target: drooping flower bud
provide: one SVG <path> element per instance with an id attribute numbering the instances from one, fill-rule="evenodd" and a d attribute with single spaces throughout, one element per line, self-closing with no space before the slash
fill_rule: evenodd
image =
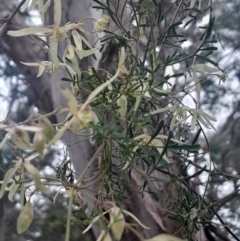
<path id="1" fill-rule="evenodd" d="M 112 239 L 110 235 L 107 231 L 103 230 L 102 230 L 99 237 L 98 237 L 97 241 L 112 241 Z"/>
<path id="2" fill-rule="evenodd" d="M 126 118 L 127 110 L 127 99 L 125 95 L 121 95 L 119 99 L 117 101 L 117 105 L 120 107 L 119 112 L 121 116 L 122 119 L 125 119 Z"/>
<path id="3" fill-rule="evenodd" d="M 40 126 L 43 128 L 43 133 L 47 140 L 50 141 L 53 137 L 54 135 L 52 125 L 48 118 L 41 118 L 39 121 Z"/>
<path id="4" fill-rule="evenodd" d="M 33 140 L 33 145 L 38 152 L 41 158 L 42 156 L 43 158 L 43 153 L 45 145 L 45 137 L 42 131 L 38 131 L 40 132 L 36 132 Z"/>
<path id="5" fill-rule="evenodd" d="M 124 231 L 125 223 L 125 219 L 123 214 L 120 208 L 119 208 L 115 206 L 115 207 L 112 208 L 110 214 L 110 222 L 109 226 L 111 229 L 116 239 L 117 240 L 119 241 L 121 238 Z"/>
<path id="6" fill-rule="evenodd" d="M 17 230 L 18 234 L 20 234 L 24 232 L 28 229 L 32 222 L 33 218 L 33 208 L 30 202 L 31 201 L 28 201 L 23 208 L 17 220 Z"/>
<path id="7" fill-rule="evenodd" d="M 184 240 L 176 237 L 172 235 L 166 234 L 162 234 L 158 235 L 150 239 L 143 240 L 146 241 L 186 241 L 188 240 Z"/>
<path id="8" fill-rule="evenodd" d="M 35 182 L 37 188 L 42 191 L 46 191 L 47 189 L 45 185 L 41 182 L 41 177 L 39 172 L 38 169 L 28 162 L 26 162 L 28 161 L 24 162 L 24 167 L 27 173 L 29 173 L 33 178 Z"/>
<path id="9" fill-rule="evenodd" d="M 27 150 L 32 149 L 30 142 L 30 138 L 28 132 L 19 128 L 15 127 L 17 128 L 14 128 L 13 134 L 13 138 L 14 144 L 15 144 L 17 148 L 24 150 Z"/>

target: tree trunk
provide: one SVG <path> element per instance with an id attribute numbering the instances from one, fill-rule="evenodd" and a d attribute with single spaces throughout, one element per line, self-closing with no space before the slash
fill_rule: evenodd
<path id="1" fill-rule="evenodd" d="M 0 198 L 0 241 L 4 241 L 5 240 L 4 236 L 5 230 L 5 222 L 4 224 L 5 214 L 4 209 L 5 207 L 4 202 L 5 204 L 5 200 L 4 196 L 1 200 Z M 0 180 L 3 180 L 4 174 L 2 170 L 0 168 Z M 2 154 L 0 151 L 0 166 L 2 166 Z"/>

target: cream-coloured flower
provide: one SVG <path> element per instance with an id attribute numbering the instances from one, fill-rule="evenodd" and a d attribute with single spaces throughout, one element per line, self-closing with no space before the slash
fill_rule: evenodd
<path id="1" fill-rule="evenodd" d="M 104 14 L 101 18 L 96 21 L 96 25 L 95 30 L 100 33 L 104 31 L 104 29 L 105 31 L 109 23 L 110 19 L 110 17 L 108 15 Z"/>
<path id="2" fill-rule="evenodd" d="M 225 73 L 221 73 L 223 74 L 218 75 L 219 79 L 219 86 L 221 82 L 225 83 L 227 79 L 228 75 Z"/>
<path id="3" fill-rule="evenodd" d="M 187 241 L 185 238 L 184 240 L 179 238 L 172 235 L 166 234 L 160 234 L 150 239 L 146 239 L 143 241 Z"/>
<path id="4" fill-rule="evenodd" d="M 68 43 L 65 49 L 63 56 L 63 60 L 64 62 L 66 58 L 70 60 L 72 60 L 75 56 L 74 50 L 74 46 L 70 43 Z"/>
<path id="5" fill-rule="evenodd" d="M 217 68 L 214 68 L 209 66 L 205 64 L 194 64 L 196 65 L 192 65 L 189 69 L 192 71 L 194 83 L 195 83 L 197 98 L 198 103 L 200 101 L 200 97 L 201 85 L 200 80 L 199 78 L 200 76 L 200 78 L 204 78 L 208 77 L 209 74 L 215 73 L 221 71 Z M 198 76 L 197 72 L 198 74 L 199 72 L 199 76 L 198 78 Z"/>
<path id="6" fill-rule="evenodd" d="M 125 120 L 126 119 L 127 111 L 127 99 L 125 95 L 121 95 L 118 99 L 117 101 L 117 105 L 120 107 L 119 110 L 119 111 L 121 118 Z"/>
<path id="7" fill-rule="evenodd" d="M 88 73 L 90 76 L 94 74 L 91 66 L 89 66 L 88 69 Z"/>
<path id="8" fill-rule="evenodd" d="M 51 0 L 47 0 L 44 5 L 44 0 L 26 0 L 22 7 L 21 6 L 21 11 L 25 11 L 28 7 L 29 11 L 33 10 L 36 6 L 38 7 L 42 22 L 44 22 L 44 15 L 46 11 L 50 6 L 51 2 Z"/>
<path id="9" fill-rule="evenodd" d="M 109 226 L 111 229 L 117 241 L 121 240 L 122 235 L 124 231 L 125 225 L 125 219 L 123 214 L 120 208 L 116 206 L 115 206 L 111 209 L 110 216 L 110 221 Z"/>
<path id="10" fill-rule="evenodd" d="M 96 115 L 92 110 L 90 106 L 88 105 L 83 109 L 82 110 L 81 105 L 78 104 L 77 100 L 70 90 L 62 87 L 61 90 L 61 91 L 63 95 L 66 99 L 68 103 L 68 105 L 70 112 L 66 119 L 67 119 L 72 115 L 74 119 L 73 120 L 73 124 L 71 127 L 73 131 L 77 131 L 80 130 L 85 129 L 89 126 L 90 122 L 94 122 L 95 125 L 97 121 L 96 119 L 97 117 Z"/>
<path id="11" fill-rule="evenodd" d="M 6 190 L 7 184 L 11 181 L 12 177 L 16 175 L 17 171 L 20 171 L 20 173 L 27 173 L 31 175 L 35 182 L 36 187 L 40 190 L 42 191 L 46 191 L 47 189 L 43 183 L 41 181 L 41 177 L 39 172 L 38 169 L 33 166 L 28 160 L 24 159 L 18 159 L 17 161 L 13 161 L 15 162 L 15 166 L 9 169 L 6 173 L 3 180 L 1 187 L 0 193 L 0 197 L 1 199 L 4 194 L 4 193 Z"/>
<path id="12" fill-rule="evenodd" d="M 77 47 L 73 47 L 75 52 L 76 52 L 80 59 L 84 59 L 82 58 L 87 57 L 95 53 L 96 51 L 96 49 L 92 47 L 88 41 L 81 35 L 80 35 L 78 31 L 74 30 L 72 32 L 73 39 L 76 46 Z M 82 42 L 90 49 L 84 50 L 83 48 Z"/>
<path id="13" fill-rule="evenodd" d="M 63 55 L 63 60 L 66 65 L 66 57 L 70 62 L 71 60 L 72 67 L 76 73 L 80 76 L 81 74 L 77 57 L 76 56 L 76 55 L 81 59 L 82 59 L 91 55 L 95 53 L 96 51 L 96 49 L 92 47 L 88 41 L 81 35 L 80 36 L 79 32 L 74 29 L 72 32 L 72 36 L 75 44 L 75 46 L 72 45 L 69 39 L 68 41 L 68 45 L 67 45 Z M 85 50 L 84 51 L 82 42 L 84 42 L 89 49 Z"/>
<path id="14" fill-rule="evenodd" d="M 102 230 L 99 237 L 98 237 L 97 241 L 112 241 L 112 239 L 109 233 L 110 232 L 105 231 L 107 230 Z"/>
<path id="15" fill-rule="evenodd" d="M 38 131 L 40 132 L 36 132 L 33 139 L 33 147 L 36 149 L 39 154 L 41 158 L 43 158 L 43 154 L 45 146 L 46 141 L 46 137 L 44 135 L 43 131 Z"/>
<path id="16" fill-rule="evenodd" d="M 202 123 L 206 128 L 212 127 L 215 131 L 216 130 L 212 124 L 211 121 L 216 121 L 216 119 L 210 116 L 202 110 L 194 108 L 189 108 L 188 106 L 185 106 L 181 107 L 167 107 L 155 110 L 156 111 L 150 112 L 150 115 L 153 115 L 164 112 L 169 111 L 173 112 L 173 117 L 170 124 L 170 130 L 173 130 L 174 126 L 175 126 L 181 123 L 186 120 L 190 117 L 192 117 L 191 124 L 191 130 L 194 130 L 196 126 L 196 122 L 198 121 Z M 176 123 L 177 119 L 179 121 Z"/>
<path id="17" fill-rule="evenodd" d="M 43 61 L 39 63 L 30 63 L 20 62 L 23 64 L 29 66 L 34 66 L 39 67 L 39 71 L 38 72 L 37 77 L 40 77 L 43 73 L 45 70 L 48 73 L 54 73 L 60 70 L 60 67 L 64 67 L 68 70 L 72 77 L 74 77 L 76 73 L 72 68 L 72 67 L 65 63 L 59 63 L 59 66 L 55 65 L 55 63 L 47 61 Z"/>
<path id="18" fill-rule="evenodd" d="M 88 226 L 83 232 L 83 234 L 87 232 L 100 218 L 104 215 L 108 213 L 110 213 L 110 221 L 109 226 L 112 227 L 112 224 L 116 222 L 117 221 L 121 221 L 120 227 L 119 227 L 121 230 L 121 232 L 116 232 L 116 226 L 115 226 L 113 231 L 116 236 L 117 240 L 120 238 L 121 238 L 125 224 L 124 214 L 129 216 L 133 219 L 142 227 L 146 229 L 150 229 L 149 228 L 142 224 L 140 220 L 134 215 L 130 212 L 126 210 L 122 210 L 116 206 L 112 206 L 114 207 L 104 212 L 93 218 L 92 222 L 88 225 Z"/>
<path id="19" fill-rule="evenodd" d="M 58 68 L 54 63 L 47 61 L 43 61 L 39 63 L 30 63 L 20 62 L 23 64 L 29 66 L 34 66 L 39 67 L 39 71 L 38 72 L 37 77 L 40 77 L 43 73 L 45 71 L 48 73 L 54 73 L 59 70 L 59 66 Z"/>
<path id="20" fill-rule="evenodd" d="M 67 23 L 63 26 L 62 27 L 60 26 L 62 9 L 61 0 L 54 0 L 54 23 L 52 26 L 44 27 L 27 28 L 15 31 L 8 31 L 8 35 L 16 37 L 32 35 L 35 34 L 47 36 L 50 36 L 50 52 L 53 62 L 56 66 L 58 68 L 60 63 L 58 59 L 57 52 L 58 54 L 58 42 L 66 38 L 67 36 L 68 31 L 71 30 L 76 29 L 82 32 L 84 32 L 84 31 L 81 26 L 83 24 L 78 22 L 72 23 Z"/>

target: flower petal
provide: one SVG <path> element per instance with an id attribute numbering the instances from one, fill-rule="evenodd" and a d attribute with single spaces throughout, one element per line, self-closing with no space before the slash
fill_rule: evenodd
<path id="1" fill-rule="evenodd" d="M 41 15 L 42 22 L 44 22 L 44 15 L 47 10 L 50 6 L 51 2 L 51 0 L 48 0 L 40 9 L 40 5 L 39 7 L 39 11 Z"/>
<path id="2" fill-rule="evenodd" d="M 5 175 L 1 186 L 0 197 L 1 198 L 3 197 L 5 190 L 6 187 L 12 177 L 12 175 L 13 177 L 19 167 L 19 165 L 15 165 L 15 167 L 11 168 L 7 171 Z"/>
<path id="3" fill-rule="evenodd" d="M 200 97 L 201 85 L 199 80 L 195 72 L 193 70 L 193 79 L 195 83 L 197 98 L 198 103 L 200 101 Z"/>
<path id="4" fill-rule="evenodd" d="M 182 239 L 181 239 L 172 235 L 166 234 L 162 234 L 158 235 L 150 239 L 143 240 L 146 241 L 187 241 Z"/>
<path id="5" fill-rule="evenodd" d="M 194 130 L 196 126 L 197 119 L 198 115 L 196 112 L 194 112 L 191 123 L 191 130 Z"/>
<path id="6" fill-rule="evenodd" d="M 54 25 L 55 27 L 59 27 L 61 22 L 61 17 L 62 9 L 61 0 L 54 0 Z"/>
<path id="7" fill-rule="evenodd" d="M 207 73 L 212 73 L 221 71 L 217 68 L 213 68 L 209 66 L 208 66 L 205 64 L 194 64 L 196 65 L 192 65 L 191 68 L 193 71 L 201 73 L 205 73 L 205 72 Z"/>
<path id="8" fill-rule="evenodd" d="M 110 232 L 108 232 L 104 230 L 102 230 L 99 237 L 98 237 L 97 241 L 112 241 L 112 239 L 109 233 Z"/>
<path id="9" fill-rule="evenodd" d="M 104 215 L 109 212 L 109 211 L 110 210 L 106 211 L 99 215 L 94 218 L 88 226 L 82 233 L 84 234 L 85 233 L 92 227 L 94 223 L 98 221 L 102 216 L 103 215 Z"/>
<path id="10" fill-rule="evenodd" d="M 81 35 L 75 30 L 74 31 L 73 29 L 72 34 L 74 41 L 75 44 L 77 49 L 82 50 L 83 50 L 82 43 Z"/>
<path id="11" fill-rule="evenodd" d="M 17 190 L 20 185 L 21 184 L 19 184 L 14 181 L 13 182 L 9 188 L 9 189 L 8 199 L 12 202 L 14 201 L 12 199 L 15 194 Z"/>
<path id="12" fill-rule="evenodd" d="M 53 32 L 53 30 L 48 28 L 37 27 L 35 28 L 25 28 L 20 30 L 12 31 L 8 31 L 8 33 L 7 34 L 14 37 L 26 36 L 29 35 L 42 33 L 43 34 L 49 33 Z"/>
<path id="13" fill-rule="evenodd" d="M 20 62 L 23 64 L 29 66 L 40 66 L 40 63 L 32 63 Z"/>
<path id="14" fill-rule="evenodd" d="M 172 111 L 172 112 L 176 110 L 176 107 L 163 107 L 165 108 L 161 108 L 156 110 L 149 113 L 151 115 L 153 115 L 164 112 L 170 110 L 168 111 Z"/>
<path id="15" fill-rule="evenodd" d="M 140 221 L 136 216 L 129 212 L 125 210 L 122 210 L 122 212 L 133 218 L 139 225 L 146 229 L 150 229 L 151 228 L 147 227 L 140 222 Z"/>
<path id="16" fill-rule="evenodd" d="M 113 207 L 111 210 L 110 215 L 110 222 L 109 226 L 111 229 L 117 241 L 119 241 L 121 238 L 124 231 L 125 225 L 125 221 L 124 214 L 123 216 L 121 209 L 117 207 Z"/>
<path id="17" fill-rule="evenodd" d="M 26 160 L 24 163 L 24 166 L 26 170 L 33 178 L 35 182 L 37 188 L 42 191 L 46 191 L 47 189 L 45 185 L 41 182 L 41 177 L 39 172 L 38 169 L 28 162 Z"/>
<path id="18" fill-rule="evenodd" d="M 117 104 L 120 108 L 119 107 L 119 111 L 121 118 L 125 120 L 127 112 L 127 99 L 125 95 L 121 95 L 119 99 L 117 100 Z"/>
<path id="19" fill-rule="evenodd" d="M 92 48 L 88 50 L 80 50 L 76 48 L 74 48 L 75 52 L 76 52 L 80 59 L 84 59 L 82 58 L 87 57 L 95 53 L 96 51 L 96 49 L 94 48 Z"/>
<path id="20" fill-rule="evenodd" d="M 58 51 L 58 40 L 53 36 L 51 36 L 50 39 L 50 53 L 52 58 L 52 62 L 57 66 L 55 67 L 59 67 Z"/>
<path id="21" fill-rule="evenodd" d="M 32 0 L 29 10 L 30 11 L 34 9 L 38 1 L 39 0 Z"/>
<path id="22" fill-rule="evenodd" d="M 125 61 L 125 49 L 123 46 L 121 49 L 120 57 L 118 65 L 119 69 L 124 63 Z"/>
<path id="23" fill-rule="evenodd" d="M 78 113 L 78 105 L 77 101 L 75 97 L 70 90 L 61 86 L 61 91 L 63 95 L 66 99 L 68 103 L 69 108 L 71 111 L 73 115 L 77 115 Z"/>

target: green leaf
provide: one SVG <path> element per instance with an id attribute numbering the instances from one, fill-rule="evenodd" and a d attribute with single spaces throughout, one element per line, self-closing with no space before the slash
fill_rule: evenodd
<path id="1" fill-rule="evenodd" d="M 197 141 L 200 135 L 202 130 L 200 129 L 199 129 L 192 143 L 194 145 Z"/>
<path id="2" fill-rule="evenodd" d="M 170 130 L 168 137 L 168 138 L 165 145 L 159 158 L 158 162 L 161 161 L 161 160 L 166 152 L 169 144 L 172 137 L 172 133 Z"/>
<path id="3" fill-rule="evenodd" d="M 152 136 L 151 137 L 148 143 L 147 144 L 151 142 L 160 132 L 163 126 L 164 126 L 164 122 L 165 121 L 161 120 L 156 130 Z"/>

